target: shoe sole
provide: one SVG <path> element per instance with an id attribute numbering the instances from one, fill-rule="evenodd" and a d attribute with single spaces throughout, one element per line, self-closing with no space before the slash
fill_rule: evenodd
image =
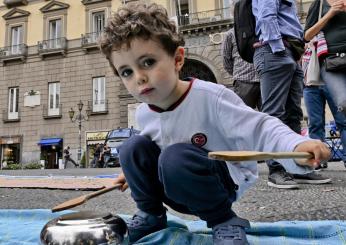
<path id="1" fill-rule="evenodd" d="M 282 185 L 276 184 L 268 181 L 268 183 L 267 181 L 268 186 L 273 187 L 280 189 L 297 189 L 299 188 L 298 184 L 294 184 L 288 185 L 289 184 Z"/>
<path id="2" fill-rule="evenodd" d="M 306 180 L 294 179 L 296 183 L 297 182 L 299 184 L 324 184 L 331 183 L 332 181 L 331 179 L 319 180 Z"/>

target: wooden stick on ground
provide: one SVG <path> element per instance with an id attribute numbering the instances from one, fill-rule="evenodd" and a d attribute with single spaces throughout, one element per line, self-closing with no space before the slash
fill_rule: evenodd
<path id="1" fill-rule="evenodd" d="M 123 185 L 121 184 L 116 184 L 116 185 L 104 188 L 100 190 L 81 196 L 67 201 L 56 206 L 51 209 L 53 213 L 54 212 L 60 211 L 64 210 L 78 206 L 84 203 L 88 200 L 95 197 L 108 192 L 112 190 L 120 188 Z"/>
<path id="2" fill-rule="evenodd" d="M 268 152 L 248 151 L 217 151 L 213 152 L 209 152 L 208 156 L 212 159 L 226 161 L 258 161 L 262 160 L 279 159 L 308 159 L 313 158 L 313 154 L 306 152 Z"/>

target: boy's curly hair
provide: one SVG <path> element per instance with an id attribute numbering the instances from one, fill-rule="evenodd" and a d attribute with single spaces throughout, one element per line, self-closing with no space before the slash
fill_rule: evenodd
<path id="1" fill-rule="evenodd" d="M 118 75 L 116 70 L 111 60 L 111 55 L 112 51 L 121 49 L 125 43 L 129 49 L 132 39 L 141 38 L 145 40 L 151 39 L 160 43 L 165 51 L 170 55 L 173 56 L 178 46 L 184 46 L 184 38 L 177 32 L 177 28 L 174 22 L 169 19 L 166 9 L 155 3 L 148 5 L 141 3 L 136 4 L 128 4 L 121 7 L 117 10 L 109 20 L 99 40 L 99 45 L 102 52 L 108 60 L 115 74 Z"/>

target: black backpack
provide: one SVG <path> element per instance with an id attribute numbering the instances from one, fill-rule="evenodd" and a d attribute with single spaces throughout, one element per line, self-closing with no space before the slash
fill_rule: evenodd
<path id="1" fill-rule="evenodd" d="M 239 0 L 235 3 L 234 10 L 234 30 L 237 47 L 239 53 L 241 58 L 249 63 L 253 63 L 254 50 L 253 44 L 258 41 L 255 32 L 255 28 L 256 24 L 255 22 L 255 18 L 252 12 L 252 0 Z"/>

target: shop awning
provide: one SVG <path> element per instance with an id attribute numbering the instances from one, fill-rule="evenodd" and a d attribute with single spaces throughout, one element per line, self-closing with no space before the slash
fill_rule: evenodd
<path id="1" fill-rule="evenodd" d="M 38 143 L 38 145 L 45 146 L 54 145 L 58 145 L 62 142 L 62 138 L 44 138 L 46 139 L 41 139 Z"/>

